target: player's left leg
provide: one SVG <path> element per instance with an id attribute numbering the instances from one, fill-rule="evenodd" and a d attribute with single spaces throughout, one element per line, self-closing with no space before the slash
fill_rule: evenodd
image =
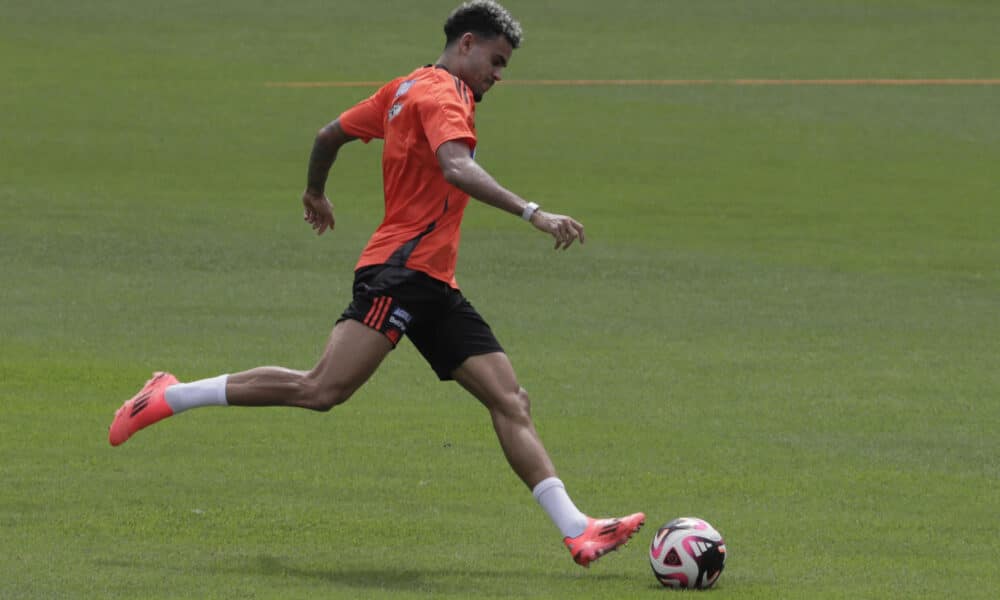
<path id="1" fill-rule="evenodd" d="M 194 408 L 216 405 L 255 406 L 284 406 L 326 411 L 348 399 L 375 371 L 394 346 L 386 335 L 356 320 L 344 319 L 333 328 L 323 355 L 311 372 L 275 367 L 260 367 L 239 373 L 182 384 L 170 373 L 155 373 L 138 394 L 118 408 L 109 430 L 109 442 L 114 446 L 122 444 L 138 431 L 175 414 Z"/>

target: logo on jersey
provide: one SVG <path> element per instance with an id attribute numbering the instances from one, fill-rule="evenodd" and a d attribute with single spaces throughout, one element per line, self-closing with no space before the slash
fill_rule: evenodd
<path id="1" fill-rule="evenodd" d="M 415 82 L 415 80 L 406 80 L 398 87 L 394 97 L 397 98 L 407 93 L 411 88 Z"/>
<path id="2" fill-rule="evenodd" d="M 402 102 L 397 102 L 391 107 L 388 113 L 388 120 L 392 120 L 400 113 L 404 106 Z"/>

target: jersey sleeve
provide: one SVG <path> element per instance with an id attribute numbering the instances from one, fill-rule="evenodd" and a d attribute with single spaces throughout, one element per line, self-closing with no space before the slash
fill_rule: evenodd
<path id="1" fill-rule="evenodd" d="M 435 93 L 424 95 L 419 103 L 420 119 L 432 153 L 436 153 L 439 147 L 446 142 L 454 140 L 465 141 L 472 151 L 476 146 L 476 136 L 473 123 L 473 107 L 469 98 L 463 100 L 461 96 L 453 90 L 435 90 L 439 93 Z"/>
<path id="2" fill-rule="evenodd" d="M 384 104 L 387 89 L 396 82 L 391 82 L 372 95 L 341 114 L 338 119 L 341 127 L 347 134 L 358 138 L 367 144 L 372 138 L 384 139 L 384 130 L 385 118 L 387 113 Z"/>

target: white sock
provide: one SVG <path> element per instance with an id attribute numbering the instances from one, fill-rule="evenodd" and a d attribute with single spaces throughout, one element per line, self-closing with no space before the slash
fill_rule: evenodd
<path id="1" fill-rule="evenodd" d="M 587 516 L 580 512 L 569 497 L 561 480 L 555 477 L 550 477 L 537 484 L 532 492 L 535 498 L 558 528 L 564 537 L 576 537 L 583 533 L 587 525 Z"/>
<path id="2" fill-rule="evenodd" d="M 225 392 L 228 375 L 223 375 L 216 377 L 188 383 L 180 383 L 168 387 L 165 392 L 165 399 L 175 414 L 197 407 L 214 405 L 223 406 L 227 405 Z"/>

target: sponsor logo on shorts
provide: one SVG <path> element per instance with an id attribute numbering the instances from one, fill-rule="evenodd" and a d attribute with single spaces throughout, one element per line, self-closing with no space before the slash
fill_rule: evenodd
<path id="1" fill-rule="evenodd" d="M 400 307 L 395 307 L 389 318 L 389 324 L 405 332 L 409 324 L 412 320 L 412 316 L 407 311 Z"/>

